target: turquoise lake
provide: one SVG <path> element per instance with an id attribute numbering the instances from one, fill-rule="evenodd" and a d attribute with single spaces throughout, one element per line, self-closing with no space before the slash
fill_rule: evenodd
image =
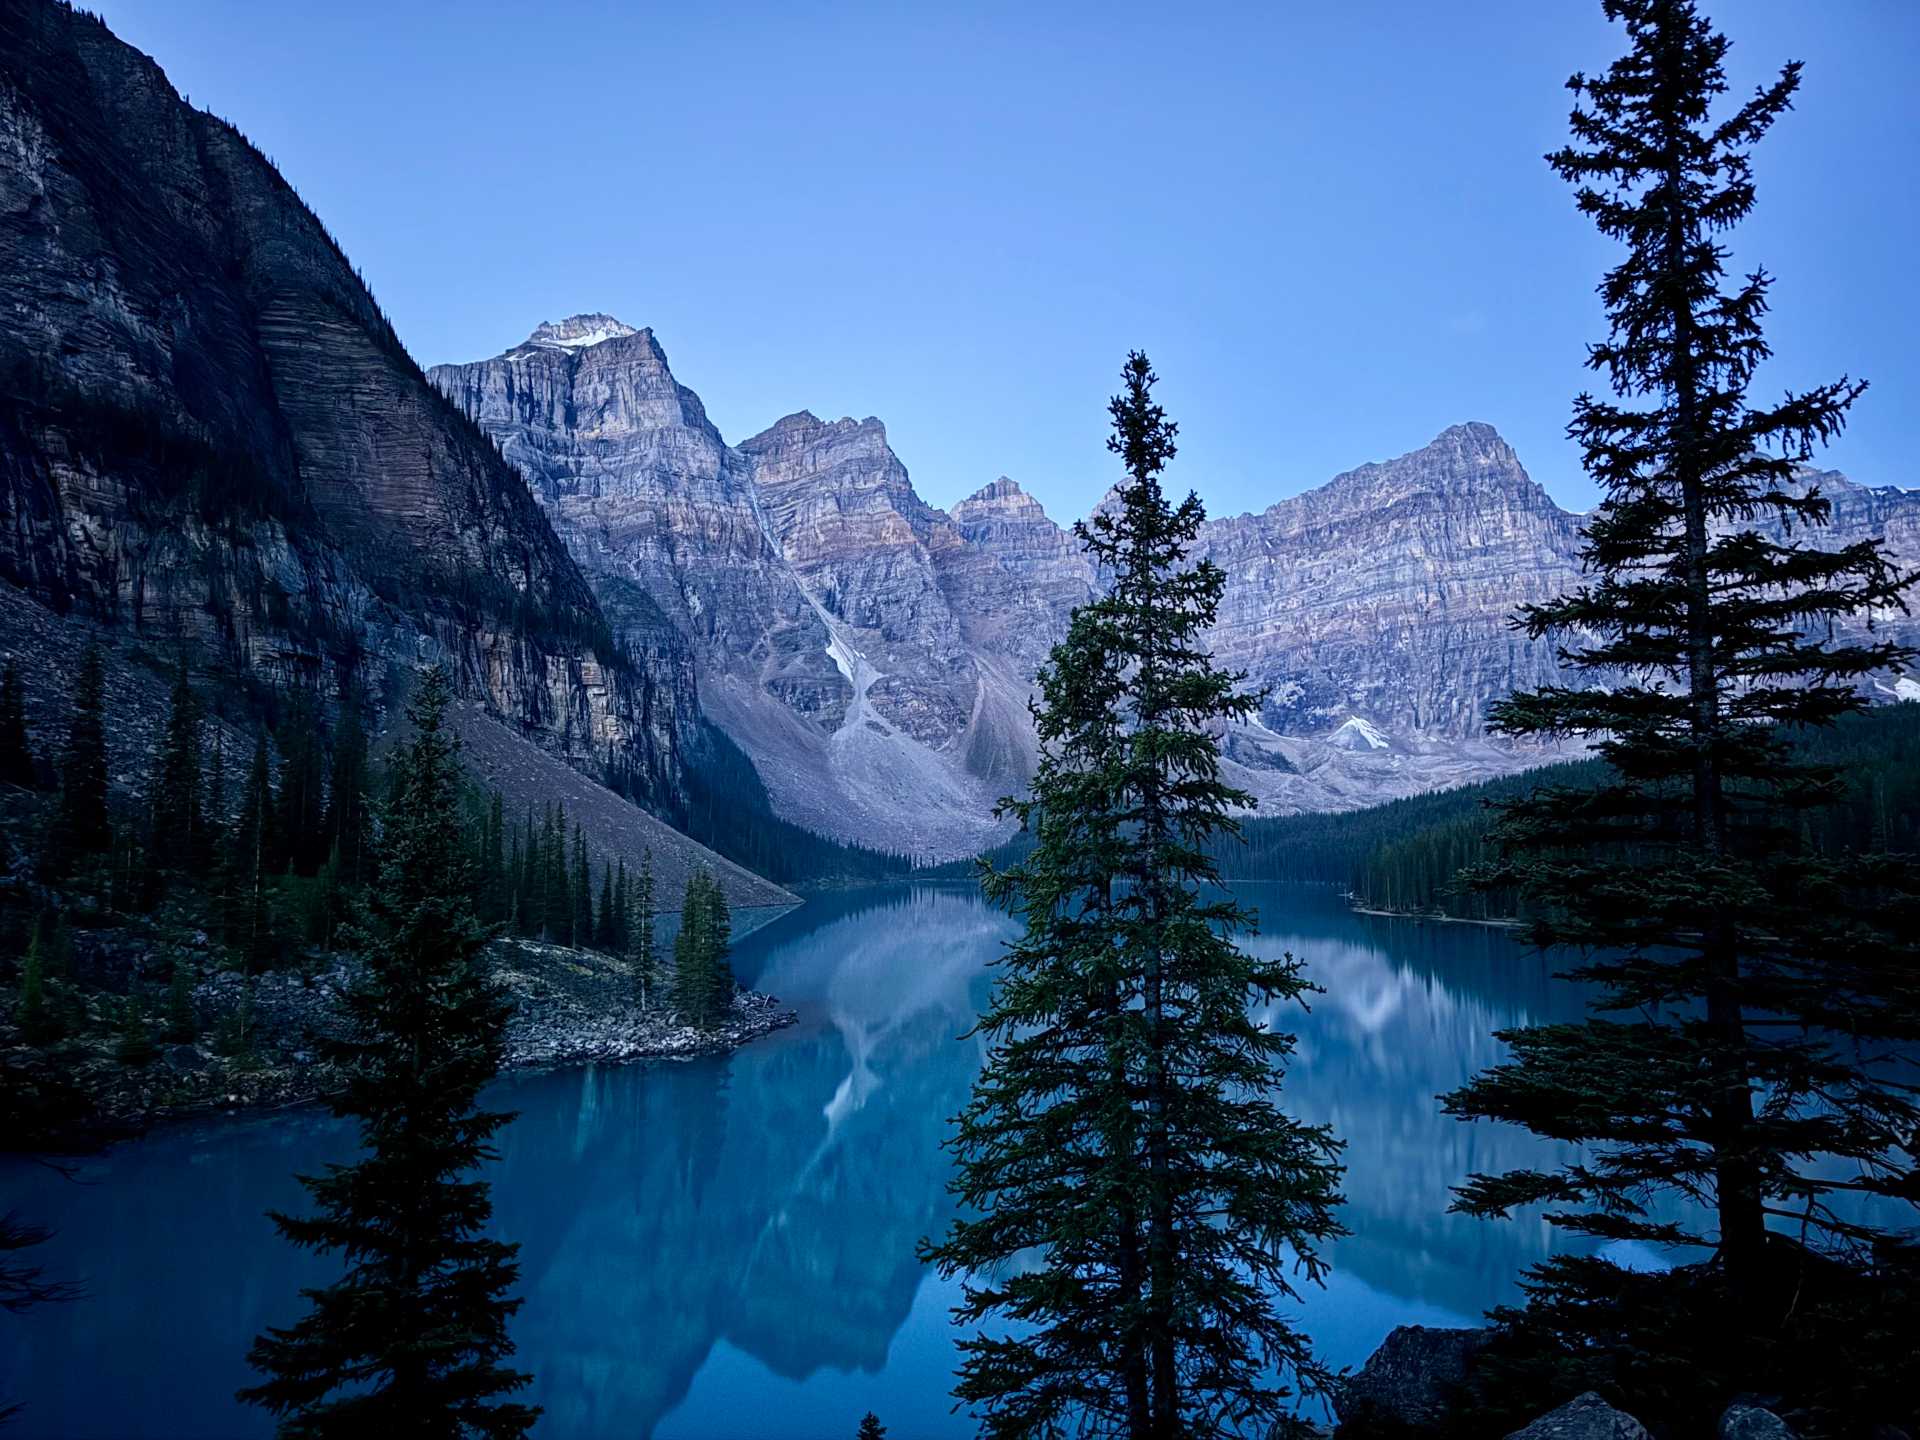
<path id="1" fill-rule="evenodd" d="M 972 1435 L 969 1419 L 950 1410 L 952 1292 L 916 1262 L 915 1245 L 950 1219 L 943 1137 L 981 1059 L 977 1041 L 959 1039 L 987 995 L 991 962 L 1014 928 L 968 887 L 879 888 L 812 901 L 746 936 L 734 958 L 741 979 L 796 1008 L 800 1023 L 726 1058 L 509 1077 L 491 1099 L 519 1112 L 492 1170 L 498 1232 L 523 1246 L 517 1365 L 534 1372 L 541 1436 L 729 1440 L 760 1435 L 844 1440 L 872 1408 L 897 1440 Z M 1299 1318 L 1331 1362 L 1357 1365 L 1396 1323 L 1465 1324 L 1515 1295 L 1515 1276 L 1557 1243 L 1538 1219 L 1492 1224 L 1446 1214 L 1450 1187 L 1468 1174 L 1536 1159 L 1539 1143 L 1520 1133 L 1444 1119 L 1432 1099 L 1501 1055 L 1493 1030 L 1578 1013 L 1577 999 L 1503 931 L 1352 915 L 1328 888 L 1237 885 L 1263 922 L 1252 947 L 1301 955 L 1325 990 L 1310 1015 L 1278 1016 L 1301 1042 L 1283 1099 L 1297 1115 L 1333 1124 L 1347 1143 L 1346 1225 L 1327 1287 L 1309 1295 Z M 0 1205 L 58 1226 L 43 1254 L 49 1273 L 85 1283 L 84 1299 L 0 1320 L 0 1393 L 28 1405 L 9 1433 L 19 1437 L 264 1436 L 270 1418 L 233 1402 L 251 1336 L 301 1314 L 300 1287 L 329 1280 L 334 1265 L 281 1244 L 262 1211 L 305 1205 L 293 1174 L 352 1156 L 352 1132 L 317 1109 L 178 1125 L 85 1162 L 74 1181 L 17 1161 L 0 1170 Z"/>

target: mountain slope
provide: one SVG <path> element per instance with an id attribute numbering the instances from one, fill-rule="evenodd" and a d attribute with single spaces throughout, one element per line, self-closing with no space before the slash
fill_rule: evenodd
<path id="1" fill-rule="evenodd" d="M 549 325 L 495 360 L 433 369 L 432 380 L 488 430 L 527 476 L 603 597 L 631 581 L 690 648 L 701 708 L 753 758 L 781 814 L 828 834 L 933 857 L 968 852 L 999 834 L 991 804 L 1030 775 L 1035 745 L 1026 704 L 1037 667 L 1099 581 L 1075 537 L 1004 476 L 945 512 L 921 501 L 878 419 L 825 421 L 803 410 L 730 448 L 648 333 L 596 314 Z M 1258 720 L 1223 736 L 1230 776 L 1273 814 L 1343 810 L 1514 771 L 1556 756 L 1485 735 L 1486 706 L 1510 691 L 1559 679 L 1556 647 L 1513 631 L 1513 611 L 1579 584 L 1579 518 L 1556 506 L 1491 426 L 1470 422 L 1397 459 L 1364 465 L 1257 513 L 1208 521 L 1198 547 L 1229 576 L 1213 648 L 1266 696 Z M 1835 497 L 1835 526 L 1811 544 L 1882 536 L 1906 563 L 1920 562 L 1920 496 L 1813 476 Z M 649 397 L 620 403 L 613 423 L 594 395 Z"/>
<path id="2" fill-rule="evenodd" d="M 428 385 L 338 246 L 270 164 L 229 125 L 182 102 L 158 67 L 85 14 L 46 0 L 0 0 L 0 314 L 0 573 L 41 604 L 132 632 L 249 684 L 383 691 L 388 668 L 436 658 L 451 662 L 464 688 L 541 746 L 589 769 L 619 763 L 646 793 L 669 798 L 680 784 L 674 678 L 632 666 L 616 649 L 591 591 L 524 484 L 467 418 Z"/>

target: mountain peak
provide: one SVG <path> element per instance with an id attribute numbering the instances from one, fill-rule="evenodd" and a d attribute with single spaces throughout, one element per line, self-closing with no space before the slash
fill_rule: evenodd
<path id="1" fill-rule="evenodd" d="M 639 330 L 603 313 L 576 314 L 558 322 L 544 322 L 535 329 L 524 344 L 541 348 L 577 351 L 614 339 L 639 334 Z"/>

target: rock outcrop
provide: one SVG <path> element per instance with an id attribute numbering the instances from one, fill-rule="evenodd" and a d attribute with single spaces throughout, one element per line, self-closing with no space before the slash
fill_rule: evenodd
<path id="1" fill-rule="evenodd" d="M 306 687 L 328 698 L 351 686 L 384 700 L 392 679 L 422 660 L 450 663 L 462 690 L 547 751 L 594 772 L 616 765 L 638 793 L 669 802 L 680 787 L 677 675 L 622 656 L 589 586 L 525 484 L 468 418 L 427 383 L 340 248 L 271 164 L 230 125 L 183 103 L 158 67 L 84 12 L 43 0 L 0 0 L 0 409 L 0 573 L 16 590 L 0 621 L 0 646 L 23 624 L 22 603 L 118 630 L 161 659 L 185 658 L 224 686 Z"/>
<path id="2" fill-rule="evenodd" d="M 496 439 L 549 510 L 627 645 L 681 675 L 675 636 L 690 664 L 699 706 L 752 757 L 782 814 L 836 837 L 941 857 L 966 852 L 997 835 L 990 806 L 1031 774 L 1035 742 L 1025 707 L 1037 669 L 1099 580 L 1078 540 L 1005 476 L 944 512 L 923 502 L 878 419 L 828 421 L 800 411 L 734 447 L 724 443 L 693 393 L 674 379 L 653 336 L 602 314 L 547 324 L 502 357 L 431 371 L 434 382 Z M 1486 707 L 1504 694 L 1562 678 L 1555 645 L 1513 631 L 1512 612 L 1579 584 L 1579 518 L 1557 507 L 1491 426 L 1456 425 L 1408 456 L 1360 467 L 1257 513 L 1208 521 L 1198 548 L 1229 575 L 1213 650 L 1266 696 L 1259 718 L 1223 737 L 1230 777 L 1271 813 L 1345 809 L 1515 770 L 1555 756 L 1486 735 Z M 1920 496 L 1813 476 L 1834 499 L 1834 525 L 1811 544 L 1882 536 L 1903 563 L 1920 562 Z M 1920 695 L 1915 682 L 1880 677 L 1888 696 Z"/>
<path id="3" fill-rule="evenodd" d="M 1755 1404 L 1736 1402 L 1722 1414 L 1717 1427 L 1717 1440 L 1795 1440 L 1795 1433 L 1787 1424 L 1771 1411 Z"/>
<path id="4" fill-rule="evenodd" d="M 1488 1340 L 1485 1329 L 1451 1329 L 1413 1325 L 1396 1327 L 1366 1361 L 1361 1370 L 1339 1381 L 1334 1403 L 1346 1434 L 1416 1432 L 1437 1424 L 1443 1418 L 1467 1379 L 1473 1361 Z"/>
<path id="5" fill-rule="evenodd" d="M 1596 1392 L 1587 1392 L 1508 1436 L 1506 1440 L 1653 1440 L 1648 1431 L 1633 1417 L 1613 1408 Z"/>

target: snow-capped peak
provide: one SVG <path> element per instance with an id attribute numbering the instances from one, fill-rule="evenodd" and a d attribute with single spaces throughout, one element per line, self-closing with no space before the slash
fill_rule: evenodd
<path id="1" fill-rule="evenodd" d="M 637 334 L 638 330 L 606 314 L 593 313 L 573 316 L 558 322 L 544 322 L 533 331 L 526 344 L 547 349 L 580 350 L 614 339 Z"/>
<path id="2" fill-rule="evenodd" d="M 1349 751 L 1369 751 L 1391 749 L 1390 742 L 1382 732 L 1370 722 L 1358 716 L 1350 716 L 1328 738 L 1328 743 Z"/>

